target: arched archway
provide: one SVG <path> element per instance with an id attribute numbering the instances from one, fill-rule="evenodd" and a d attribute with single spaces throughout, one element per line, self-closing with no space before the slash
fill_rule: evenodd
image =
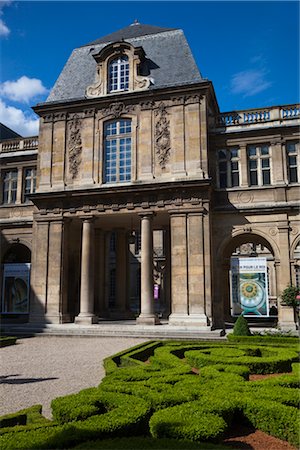
<path id="1" fill-rule="evenodd" d="M 225 322 L 233 322 L 235 316 L 242 314 L 252 320 L 259 321 L 263 319 L 270 318 L 276 321 L 278 312 L 276 281 L 276 262 L 279 258 L 278 249 L 271 244 L 266 238 L 261 235 L 250 232 L 242 232 L 228 238 L 219 249 L 217 258 L 218 264 L 216 270 L 216 292 L 214 306 L 214 316 L 217 314 Z"/>
<path id="2" fill-rule="evenodd" d="M 1 291 L 2 295 L 1 310 L 1 314 L 3 317 L 10 318 L 28 317 L 29 309 L 30 281 L 31 251 L 26 245 L 19 243 L 9 244 L 3 256 L 1 265 L 2 269 L 2 274 Z"/>

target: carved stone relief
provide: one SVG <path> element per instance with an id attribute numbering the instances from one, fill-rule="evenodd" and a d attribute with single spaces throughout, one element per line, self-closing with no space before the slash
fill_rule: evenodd
<path id="1" fill-rule="evenodd" d="M 121 102 L 117 102 L 115 103 L 111 103 L 108 108 L 104 109 L 102 112 L 103 116 L 108 116 L 110 115 L 116 118 L 120 117 L 122 114 L 126 114 L 134 110 L 134 107 L 131 105 L 125 105 L 125 104 Z"/>
<path id="2" fill-rule="evenodd" d="M 156 121 L 155 122 L 155 149 L 158 156 L 159 165 L 163 169 L 165 168 L 170 156 L 170 122 L 168 118 L 168 113 L 165 104 L 161 102 L 155 112 Z"/>
<path id="3" fill-rule="evenodd" d="M 81 127 L 82 121 L 80 117 L 76 115 L 74 115 L 72 120 L 69 122 L 68 127 L 69 130 L 68 143 L 69 169 L 72 179 L 76 178 L 79 168 L 81 161 L 82 144 L 81 133 Z"/>

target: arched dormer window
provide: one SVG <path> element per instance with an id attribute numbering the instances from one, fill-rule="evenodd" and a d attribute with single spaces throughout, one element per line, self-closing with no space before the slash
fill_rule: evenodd
<path id="1" fill-rule="evenodd" d="M 129 90 L 129 62 L 127 56 L 119 56 L 111 61 L 109 64 L 108 74 L 109 78 L 108 84 L 109 92 L 124 91 Z"/>
<path id="2" fill-rule="evenodd" d="M 86 97 L 91 98 L 100 97 L 111 94 L 145 90 L 149 88 L 151 83 L 149 77 L 140 74 L 140 69 L 146 60 L 146 56 L 142 47 L 135 47 L 131 44 L 124 41 L 109 44 L 98 53 L 92 55 L 97 64 L 96 71 L 95 83 L 87 87 L 86 92 Z"/>

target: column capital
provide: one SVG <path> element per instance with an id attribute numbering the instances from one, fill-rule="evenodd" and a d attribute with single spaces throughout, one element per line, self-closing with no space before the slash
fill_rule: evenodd
<path id="1" fill-rule="evenodd" d="M 142 218 L 147 218 L 145 217 L 152 218 L 156 215 L 156 213 L 152 211 L 150 212 L 146 212 L 138 213 L 138 216 Z"/>
<path id="2" fill-rule="evenodd" d="M 88 215 L 86 216 L 81 216 L 80 218 L 82 222 L 93 222 L 95 218 L 93 215 Z"/>

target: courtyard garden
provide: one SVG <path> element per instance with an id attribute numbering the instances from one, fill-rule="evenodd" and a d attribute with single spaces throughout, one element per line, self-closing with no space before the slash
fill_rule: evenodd
<path id="1" fill-rule="evenodd" d="M 265 336 L 231 336 L 227 341 L 205 342 L 149 341 L 105 359 L 104 363 L 106 375 L 99 386 L 83 390 L 75 394 L 57 398 L 52 401 L 52 421 L 43 417 L 40 404 L 0 418 L 1 427 L 0 447 L 6 450 L 24 449 L 65 449 L 69 448 L 84 449 L 179 449 L 218 450 L 232 448 L 233 444 L 226 439 L 235 428 L 243 426 L 257 430 L 286 442 L 289 448 L 299 448 L 299 344 L 297 338 Z"/>

